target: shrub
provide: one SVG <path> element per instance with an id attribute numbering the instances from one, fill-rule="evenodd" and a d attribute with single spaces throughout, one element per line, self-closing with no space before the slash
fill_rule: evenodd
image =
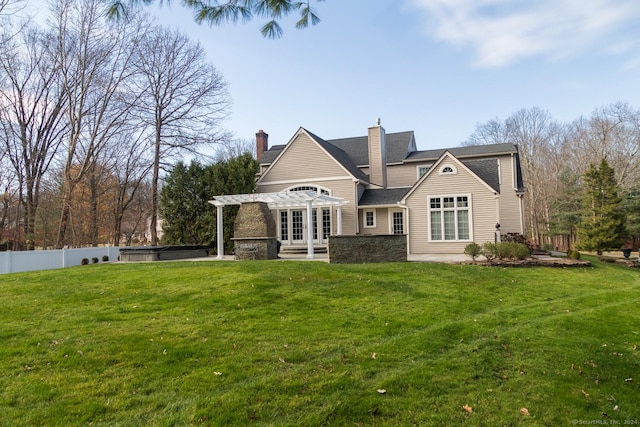
<path id="1" fill-rule="evenodd" d="M 580 252 L 574 249 L 572 249 L 567 252 L 567 257 L 574 260 L 578 260 L 582 257 L 581 256 Z"/>
<path id="2" fill-rule="evenodd" d="M 105 254 L 102 258 L 103 263 L 104 262 L 108 262 L 109 261 L 109 257 L 106 255 Z"/>
<path id="3" fill-rule="evenodd" d="M 529 248 L 529 253 L 533 252 L 533 246 L 529 240 L 523 235 L 519 233 L 508 233 L 501 236 L 501 243 L 519 243 L 524 245 Z"/>
<path id="4" fill-rule="evenodd" d="M 465 246 L 464 253 L 465 254 L 471 257 L 474 262 L 476 258 L 476 257 L 481 254 L 481 246 L 474 242 L 473 242 Z"/>
<path id="5" fill-rule="evenodd" d="M 531 250 L 528 246 L 522 243 L 514 242 L 501 242 L 497 243 L 485 242 L 482 246 L 482 255 L 486 257 L 489 262 L 496 258 L 501 260 L 503 259 L 522 260 L 530 256 Z"/>
<path id="6" fill-rule="evenodd" d="M 85 265 L 89 264 L 89 259 L 87 258 L 83 258 L 81 261 L 81 265 Z"/>
<path id="7" fill-rule="evenodd" d="M 99 261 L 100 260 L 96 257 L 94 257 L 91 259 L 92 263 L 98 263 Z"/>
<path id="8" fill-rule="evenodd" d="M 522 243 L 512 242 L 508 242 L 504 244 L 507 245 L 507 256 L 512 259 L 521 260 L 525 259 L 531 255 L 531 251 L 530 247 Z"/>
<path id="9" fill-rule="evenodd" d="M 491 242 L 486 242 L 482 244 L 481 251 L 481 255 L 482 255 L 490 262 L 494 259 L 496 258 L 497 250 L 496 244 L 495 244 Z"/>

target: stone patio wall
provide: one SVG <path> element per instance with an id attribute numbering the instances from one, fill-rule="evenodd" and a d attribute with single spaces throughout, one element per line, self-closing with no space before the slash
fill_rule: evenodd
<path id="1" fill-rule="evenodd" d="M 342 235 L 340 236 L 330 236 L 328 244 L 328 257 L 330 263 L 367 263 L 390 262 L 402 262 L 407 261 L 407 235 Z"/>

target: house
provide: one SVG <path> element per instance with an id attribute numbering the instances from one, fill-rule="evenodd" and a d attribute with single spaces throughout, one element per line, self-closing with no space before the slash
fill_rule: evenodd
<path id="1" fill-rule="evenodd" d="M 287 144 L 268 147 L 268 134 L 261 130 L 256 135 L 257 158 L 260 163 L 256 194 L 284 194 L 304 191 L 323 196 L 312 202 L 284 200 L 270 205 L 273 214 L 282 248 L 308 247 L 311 255 L 313 248 L 326 246 L 330 235 L 359 235 L 406 234 L 408 256 L 424 254 L 462 254 L 466 245 L 472 242 L 492 241 L 507 233 L 524 233 L 522 176 L 517 147 L 511 144 L 499 144 L 431 150 L 417 150 L 414 132 L 387 133 L 379 123 L 369 128 L 366 136 L 326 140 L 303 128 L 299 128 Z"/>

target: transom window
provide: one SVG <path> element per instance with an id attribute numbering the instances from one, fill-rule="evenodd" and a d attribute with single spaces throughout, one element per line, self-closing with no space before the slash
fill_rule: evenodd
<path id="1" fill-rule="evenodd" d="M 470 195 L 453 195 L 449 196 L 429 197 L 429 205 L 430 239 L 433 241 L 455 241 L 457 240 L 466 241 L 470 240 Z"/>
<path id="2" fill-rule="evenodd" d="M 303 186 L 299 186 L 291 188 L 287 191 L 295 192 L 293 191 L 314 191 L 321 194 L 326 195 L 330 195 L 330 194 L 329 190 L 316 186 L 310 185 L 301 185 Z"/>

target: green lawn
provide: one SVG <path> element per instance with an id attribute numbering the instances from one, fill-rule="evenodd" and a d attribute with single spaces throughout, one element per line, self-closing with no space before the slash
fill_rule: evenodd
<path id="1" fill-rule="evenodd" d="M 478 266 L 413 263 L 361 265 L 330 265 L 322 262 L 256 261 L 252 262 L 193 262 L 89 265 L 68 269 L 0 276 L 0 425 L 110 425 L 130 426 L 151 425 L 398 426 L 413 425 L 537 425 L 560 426 L 594 424 L 640 425 L 640 271 L 595 261 L 593 268 L 491 268 Z"/>

